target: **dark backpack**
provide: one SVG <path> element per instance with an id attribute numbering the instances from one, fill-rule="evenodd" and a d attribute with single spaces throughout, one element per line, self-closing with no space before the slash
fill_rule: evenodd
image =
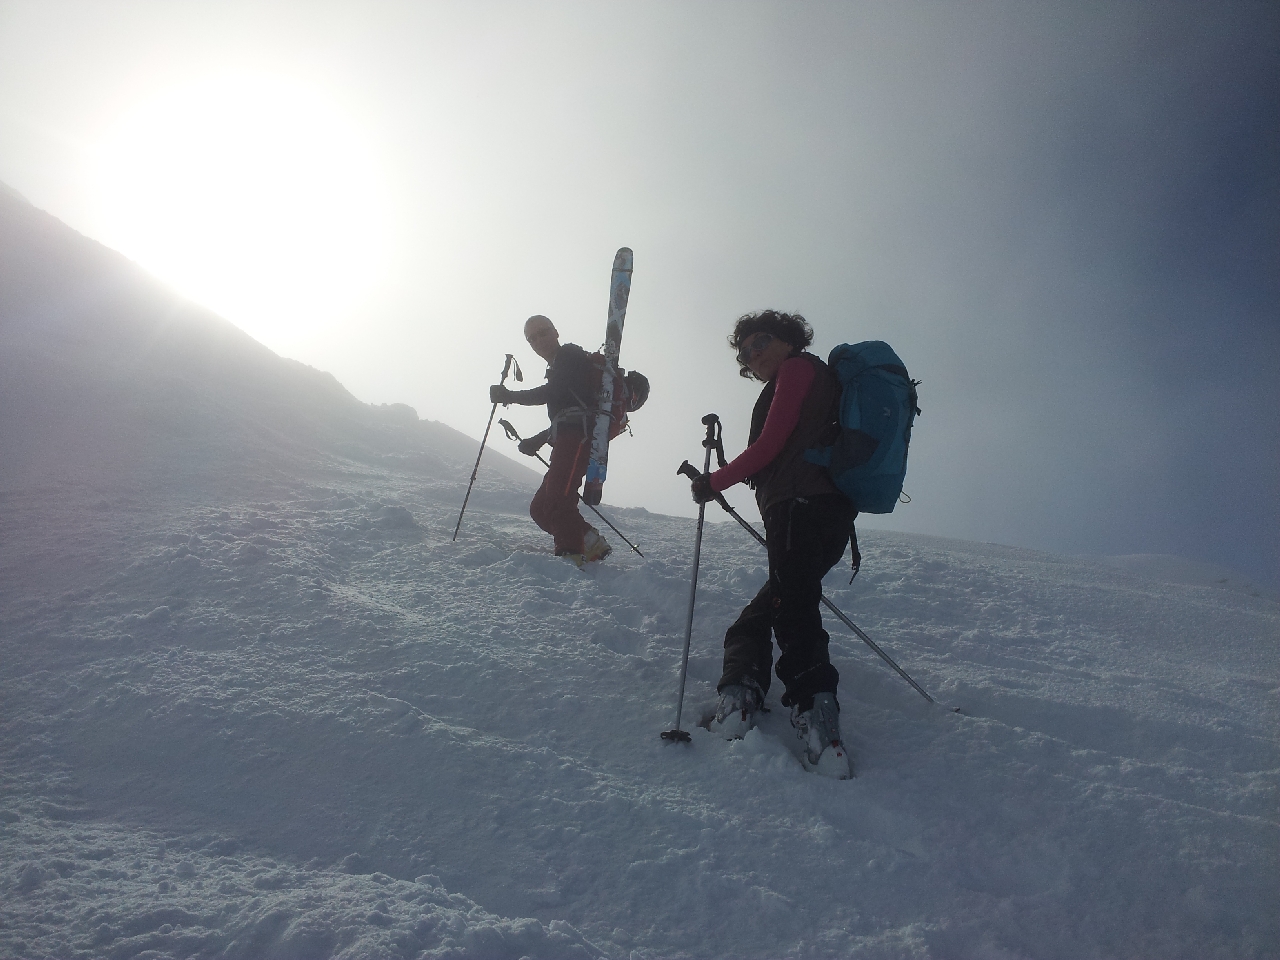
<path id="1" fill-rule="evenodd" d="M 827 363 L 842 386 L 836 417 L 840 430 L 833 445 L 804 451 L 805 460 L 826 467 L 833 482 L 853 503 L 859 513 L 891 514 L 902 492 L 912 425 L 919 412 L 916 389 L 918 382 L 911 380 L 904 364 L 888 344 L 878 340 L 839 345 L 832 350 Z"/>
<path id="2" fill-rule="evenodd" d="M 629 427 L 629 414 L 639 410 L 649 398 L 649 380 L 637 371 L 626 371 L 618 367 L 614 373 L 613 401 L 610 416 L 609 440 L 613 439 Z M 598 393 L 599 379 L 604 375 L 605 361 L 602 353 L 596 352 L 590 355 L 595 372 L 592 393 Z"/>

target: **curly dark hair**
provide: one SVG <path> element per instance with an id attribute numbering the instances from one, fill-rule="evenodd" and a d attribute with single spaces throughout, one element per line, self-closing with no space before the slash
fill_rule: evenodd
<path id="1" fill-rule="evenodd" d="M 736 355 L 740 351 L 743 343 L 756 333 L 764 331 L 791 345 L 796 353 L 812 344 L 814 334 L 811 326 L 802 315 L 785 313 L 770 309 L 754 313 L 744 314 L 736 321 L 732 334 L 726 339 Z M 739 374 L 744 378 L 752 378 L 753 374 L 749 367 L 739 359 Z"/>

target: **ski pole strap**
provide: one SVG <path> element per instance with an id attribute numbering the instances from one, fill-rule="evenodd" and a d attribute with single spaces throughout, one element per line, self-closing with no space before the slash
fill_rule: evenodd
<path id="1" fill-rule="evenodd" d="M 851 521 L 850 532 L 851 562 L 852 574 L 849 582 L 851 585 L 859 572 L 862 559 L 857 538 L 856 527 Z"/>
<path id="2" fill-rule="evenodd" d="M 715 413 L 709 413 L 703 417 L 701 422 L 708 428 L 702 444 L 707 450 L 706 462 L 708 467 L 705 472 L 709 472 L 711 455 L 712 451 L 716 452 L 718 466 L 723 467 L 726 463 L 723 451 L 722 426 L 720 419 Z"/>
<path id="3" fill-rule="evenodd" d="M 727 463 L 724 451 L 722 432 L 722 425 L 717 417 L 714 424 L 715 430 L 714 439 L 709 435 L 715 455 L 718 468 L 724 468 Z"/>

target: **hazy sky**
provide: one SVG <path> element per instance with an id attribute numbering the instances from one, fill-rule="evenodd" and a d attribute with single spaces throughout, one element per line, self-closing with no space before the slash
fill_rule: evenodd
<path id="1" fill-rule="evenodd" d="M 651 377 L 653 398 L 612 453 L 606 502 L 692 514 L 679 461 L 700 459 L 701 415 L 721 414 L 731 457 L 742 447 L 757 386 L 740 379 L 724 338 L 738 314 L 771 306 L 803 313 L 815 326 L 819 354 L 842 341 L 888 339 L 923 386 L 906 487 L 914 502 L 867 525 L 1082 553 L 1167 552 L 1226 564 L 1263 581 L 1280 580 L 1280 9 L 1273 3 L 800 2 L 566 3 L 41 3 L 0 2 L 0 179 L 84 233 L 118 248 L 281 353 L 333 372 L 361 400 L 402 403 L 479 438 L 504 352 L 515 352 L 533 386 L 545 369 L 519 335 L 529 313 L 549 314 L 567 339 L 596 348 L 604 335 L 609 267 L 616 247 L 632 246 L 636 265 L 622 361 Z M 546 422 L 539 409 L 512 408 L 507 415 L 527 434 Z"/>

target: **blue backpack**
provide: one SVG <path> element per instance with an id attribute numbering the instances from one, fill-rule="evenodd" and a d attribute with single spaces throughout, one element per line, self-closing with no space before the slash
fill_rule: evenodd
<path id="1" fill-rule="evenodd" d="M 859 513 L 891 514 L 902 491 L 912 425 L 920 410 L 917 404 L 916 381 L 911 380 L 903 362 L 888 344 L 878 340 L 835 346 L 827 362 L 842 387 L 837 416 L 840 432 L 833 445 L 804 451 L 805 460 L 826 467 L 833 482 L 852 502 Z"/>

